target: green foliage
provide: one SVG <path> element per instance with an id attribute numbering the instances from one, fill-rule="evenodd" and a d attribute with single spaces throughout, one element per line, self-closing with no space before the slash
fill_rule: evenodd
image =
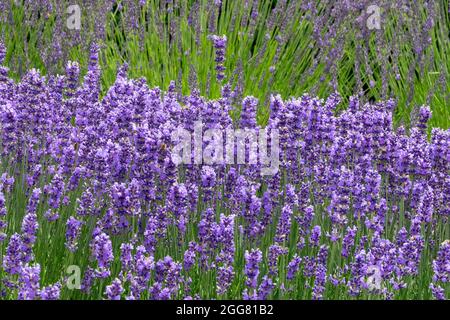
<path id="1" fill-rule="evenodd" d="M 105 15 L 105 37 L 101 40 L 103 47 L 101 58 L 103 89 L 107 88 L 114 82 L 118 65 L 128 61 L 130 77 L 145 77 L 151 86 L 166 88 L 171 80 L 176 80 L 183 94 L 187 94 L 195 85 L 204 95 L 214 99 L 220 95 L 221 84 L 215 80 L 214 61 L 214 50 L 208 36 L 212 33 L 228 36 L 226 60 L 226 81 L 238 86 L 240 95 L 253 95 L 260 99 L 259 120 L 264 123 L 268 116 L 267 99 L 271 93 L 279 93 L 285 97 L 301 95 L 308 91 L 323 97 L 334 91 L 332 83 L 336 79 L 336 88 L 347 103 L 349 96 L 361 91 L 362 98 L 378 100 L 392 97 L 398 100 L 395 122 L 409 124 L 411 111 L 419 105 L 429 104 L 433 112 L 431 126 L 450 127 L 449 95 L 450 55 L 448 0 L 442 0 L 435 4 L 437 9 L 430 44 L 420 56 L 414 50 L 414 38 L 421 36 L 421 28 L 427 17 L 426 9 L 416 13 L 423 21 L 400 25 L 399 18 L 409 19 L 394 9 L 382 11 L 382 30 L 372 30 L 366 39 L 358 39 L 351 20 L 339 25 L 329 48 L 321 47 L 314 34 L 314 19 L 301 6 L 303 1 L 287 1 L 279 11 L 277 1 L 260 1 L 257 19 L 252 19 L 253 8 L 238 1 L 223 1 L 220 11 L 205 0 L 196 1 L 186 0 L 171 2 L 152 0 L 134 14 L 126 5 L 116 5 Z M 76 38 L 78 31 L 64 29 L 68 15 L 65 11 L 64 1 L 57 1 L 62 10 L 34 12 L 14 3 L 7 19 L 0 26 L 4 42 L 8 48 L 7 61 L 15 78 L 19 78 L 28 68 L 35 67 L 44 72 L 63 72 L 64 60 L 77 60 L 85 69 L 87 61 L 86 49 L 95 38 L 95 21 L 95 13 L 82 11 L 81 42 L 64 43 L 65 38 Z M 319 1 L 319 12 L 327 15 L 332 4 L 327 1 Z M 330 66 L 326 56 L 333 58 L 332 48 L 339 50 L 336 63 Z M 405 40 L 398 44 L 397 34 L 405 34 Z M 130 16 L 135 18 L 136 28 L 130 27 Z M 340 48 L 337 41 L 345 37 L 344 46 Z M 358 55 L 364 55 L 368 59 L 358 60 Z M 324 23 L 334 23 L 332 17 Z M 409 30 L 408 28 L 415 25 L 419 27 Z"/>

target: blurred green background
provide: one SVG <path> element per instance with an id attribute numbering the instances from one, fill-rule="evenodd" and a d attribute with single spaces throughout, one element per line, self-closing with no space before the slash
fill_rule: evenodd
<path id="1" fill-rule="evenodd" d="M 124 61 L 129 63 L 129 77 L 145 77 L 150 85 L 166 89 L 171 80 L 175 80 L 179 91 L 186 95 L 197 86 L 206 97 L 218 98 L 222 84 L 215 79 L 215 52 L 209 34 L 227 35 L 225 81 L 231 84 L 238 98 L 250 94 L 260 99 L 258 115 L 261 124 L 268 118 L 268 99 L 271 93 L 280 93 L 284 99 L 307 92 L 324 98 L 336 90 L 343 96 L 342 109 L 350 96 L 358 94 L 363 102 L 393 98 L 398 101 L 394 123 L 409 126 L 415 110 L 422 104 L 430 104 L 433 114 L 430 125 L 445 128 L 450 127 L 450 58 L 450 21 L 448 0 L 424 1 L 360 1 L 347 7 L 344 1 L 251 0 L 241 1 L 180 0 L 66 1 L 46 1 L 2 0 L 0 30 L 2 39 L 7 47 L 6 65 L 10 68 L 12 78 L 18 79 L 30 68 L 36 68 L 45 73 L 63 73 L 66 60 L 79 61 L 85 72 L 91 42 L 95 41 L 101 44 L 102 85 L 104 92 L 114 82 L 117 69 Z M 81 9 L 81 30 L 70 30 L 65 23 L 74 15 L 66 9 L 76 3 Z M 373 15 L 367 9 L 372 3 L 380 7 L 380 29 L 369 30 L 366 22 Z"/>

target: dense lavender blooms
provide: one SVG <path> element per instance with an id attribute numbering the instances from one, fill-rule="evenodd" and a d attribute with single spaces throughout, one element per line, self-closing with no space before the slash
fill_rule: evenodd
<path id="1" fill-rule="evenodd" d="M 342 99 L 336 93 L 324 100 L 307 95 L 285 101 L 278 95 L 271 97 L 266 128 L 280 132 L 280 169 L 275 176 L 260 176 L 261 164 L 174 164 L 171 159 L 172 133 L 179 124 L 193 130 L 195 120 L 202 120 L 207 128 L 262 130 L 266 124 L 258 120 L 263 102 L 250 95 L 242 99 L 233 91 L 232 83 L 223 85 L 221 98 L 209 101 L 196 90 L 184 97 L 173 82 L 167 91 L 158 88 L 150 89 L 143 79 L 128 79 L 126 64 L 119 69 L 116 81 L 101 98 L 99 48 L 94 45 L 91 50 L 88 71 L 81 82 L 79 65 L 72 62 L 67 65 L 65 76 L 45 78 L 36 70 L 29 71 L 19 83 L 0 78 L 0 133 L 2 161 L 9 166 L 0 178 L 0 236 L 1 284 L 6 296 L 24 299 L 57 299 L 71 294 L 63 290 L 64 278 L 54 279 L 47 274 L 46 256 L 66 257 L 80 265 L 83 277 L 80 290 L 86 297 L 114 299 L 162 299 L 242 298 L 246 299 L 295 298 L 325 299 L 334 289 L 349 297 L 393 298 L 402 296 L 448 298 L 449 264 L 448 220 L 450 215 L 450 130 L 432 129 L 430 140 L 426 133 L 431 113 L 428 107 L 421 107 L 411 129 L 393 128 L 393 101 L 366 104 L 353 97 L 347 110 L 336 108 Z M 216 51 L 217 79 L 223 82 L 226 37 L 212 36 Z M 428 279 L 424 274 L 433 274 L 424 292 L 408 291 L 410 284 Z M 379 289 L 372 286 L 375 269 L 381 278 Z M 51 266 L 52 270 L 61 269 L 66 261 L 55 259 L 60 265 Z M 6 56 L 0 45 L 0 61 Z"/>
<path id="2" fill-rule="evenodd" d="M 288 253 L 288 252 L 287 248 L 282 247 L 278 245 L 273 245 L 269 247 L 268 259 L 269 273 L 271 275 L 277 275 L 278 271 L 278 261 L 279 257 Z"/>
<path id="3" fill-rule="evenodd" d="M 235 274 L 233 267 L 235 257 L 234 238 L 234 231 L 235 223 L 234 225 L 235 216 L 233 215 L 226 216 L 222 214 L 220 217 L 220 222 L 218 226 L 217 232 L 218 242 L 223 246 L 219 253 L 216 259 L 216 262 L 218 266 L 217 285 L 217 294 L 225 294 L 231 285 Z"/>
<path id="4" fill-rule="evenodd" d="M 242 108 L 240 120 L 240 127 L 243 128 L 255 128 L 256 126 L 256 112 L 258 101 L 257 99 L 251 96 L 244 98 L 242 105 Z"/>
<path id="5" fill-rule="evenodd" d="M 433 269 L 434 273 L 433 277 L 433 281 L 438 282 L 450 282 L 450 268 L 449 264 L 450 260 L 450 242 L 446 241 L 440 246 L 438 254 L 437 259 L 433 261 Z"/>

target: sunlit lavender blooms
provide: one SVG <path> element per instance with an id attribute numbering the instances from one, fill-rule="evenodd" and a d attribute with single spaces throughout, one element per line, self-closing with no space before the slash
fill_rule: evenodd
<path id="1" fill-rule="evenodd" d="M 113 85 L 105 85 L 100 66 L 109 55 L 94 41 L 86 52 L 86 64 L 70 61 L 62 65 L 63 76 L 52 73 L 50 66 L 63 59 L 63 41 L 54 39 L 55 56 L 45 56 L 46 73 L 35 69 L 21 71 L 19 80 L 10 79 L 7 66 L 0 67 L 0 144 L 2 164 L 0 175 L 0 298 L 29 300 L 84 299 L 132 300 L 205 299 L 331 299 L 335 298 L 388 299 L 420 298 L 445 300 L 450 298 L 450 129 L 428 128 L 435 110 L 426 104 L 413 109 L 410 123 L 395 122 L 396 101 L 385 92 L 381 101 L 367 102 L 360 92 L 392 85 L 370 79 L 378 71 L 387 77 L 388 70 L 367 70 L 368 78 L 347 83 L 361 90 L 352 97 L 338 95 L 337 62 L 345 47 L 336 35 L 344 30 L 326 28 L 312 0 L 298 6 L 308 12 L 297 24 L 311 24 L 314 39 L 325 52 L 324 73 L 330 73 L 332 92 L 318 90 L 288 98 L 275 93 L 278 83 L 274 78 L 283 66 L 278 62 L 289 48 L 289 14 L 296 11 L 295 1 L 278 1 L 264 22 L 260 20 L 259 1 L 246 3 L 248 16 L 230 15 L 245 31 L 232 30 L 220 35 L 227 2 L 215 1 L 210 3 L 207 29 L 200 25 L 192 11 L 185 27 L 183 20 L 165 19 L 154 38 L 164 37 L 164 28 L 189 28 L 193 38 L 179 38 L 170 33 L 169 48 L 183 47 L 188 42 L 202 44 L 213 57 L 213 63 L 173 79 L 160 75 L 168 86 L 151 87 L 144 78 L 134 78 L 138 72 L 129 51 L 122 54 L 130 62 L 119 65 Z M 240 129 L 249 132 L 279 132 L 280 168 L 274 175 L 263 175 L 261 156 L 253 163 L 202 163 L 174 164 L 172 134 L 178 126 L 192 130 L 196 121 L 204 123 L 203 129 Z M 151 4 L 143 0 L 130 7 L 109 3 L 117 12 L 130 14 L 124 22 L 127 32 L 136 32 L 141 50 L 149 45 L 138 22 Z M 255 52 L 232 69 L 235 58 L 229 54 L 237 39 L 249 39 Z M 336 18 L 336 28 L 347 14 L 356 15 L 364 6 L 339 3 L 329 14 Z M 80 271 L 80 288 L 69 289 L 68 267 Z M 249 91 L 248 82 L 271 88 L 271 96 Z M 265 54 L 271 57 L 250 79 L 246 75 Z M 93 28 L 93 38 L 103 38 L 105 16 Z M 14 56 L 0 43 L 0 64 Z M 418 58 L 428 45 L 426 38 L 414 44 Z M 160 64 L 172 72 L 172 67 L 150 55 L 156 75 Z M 177 62 L 184 68 L 191 64 L 188 51 Z M 287 77 L 283 80 L 294 86 L 305 79 Z M 274 33 L 258 35 L 262 22 Z M 168 2 L 165 13 L 183 10 Z M 192 145 L 187 157 L 193 161 L 197 145 Z M 294 58 L 288 64 L 308 69 Z M 206 83 L 199 83 L 197 76 L 209 79 Z M 432 21 L 423 26 L 426 36 Z M 314 74 L 319 61 L 307 72 Z M 350 26 L 361 25 L 359 17 Z M 189 77 L 189 89 L 183 82 Z M 200 50 L 194 53 L 203 59 Z"/>

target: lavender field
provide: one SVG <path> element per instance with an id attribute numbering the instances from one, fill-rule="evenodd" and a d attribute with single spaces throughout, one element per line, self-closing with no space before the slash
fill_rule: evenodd
<path id="1" fill-rule="evenodd" d="M 109 1 L 87 33 L 88 22 L 82 22 L 77 37 L 65 22 L 77 23 L 60 2 L 44 1 L 40 8 L 25 1 L 1 1 L 11 12 L 0 24 L 0 300 L 92 300 L 245 299 L 339 300 L 344 299 L 446 300 L 450 298 L 450 94 L 449 1 L 420 1 L 420 5 L 399 1 L 397 6 L 423 20 L 420 44 L 410 39 L 411 25 L 385 21 L 377 28 L 377 21 L 367 20 L 369 2 L 353 6 L 341 0 L 334 5 L 319 1 L 246 1 L 242 9 L 233 1 L 129 1 Z M 390 47 L 395 32 L 401 35 L 398 51 L 371 56 Z M 21 29 L 16 26 L 30 18 L 42 33 L 35 34 L 30 24 Z M 36 43 L 53 42 L 50 56 Z M 135 27 L 128 29 L 126 15 L 135 14 Z M 80 4 L 82 18 L 87 16 L 88 4 Z M 331 5 L 334 19 L 324 20 Z M 340 38 L 351 31 L 356 38 Z"/>

